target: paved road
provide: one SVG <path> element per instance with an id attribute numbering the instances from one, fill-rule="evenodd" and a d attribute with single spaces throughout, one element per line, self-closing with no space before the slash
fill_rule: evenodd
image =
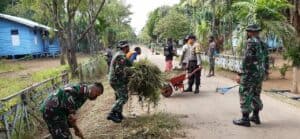
<path id="1" fill-rule="evenodd" d="M 300 109 L 284 103 L 263 94 L 262 97 L 264 104 L 264 108 L 261 114 L 262 125 L 256 125 L 252 124 L 250 128 L 234 126 L 232 120 L 240 117 L 239 101 L 237 88 L 233 89 L 229 94 L 223 95 L 215 93 L 215 87 L 231 86 L 235 84 L 232 80 L 218 76 L 207 78 L 203 74 L 201 81 L 201 85 L 200 94 L 196 95 L 192 93 L 176 93 L 170 98 L 164 98 L 159 106 L 160 110 L 177 114 L 183 114 L 188 116 L 181 120 L 186 124 L 187 138 L 204 139 L 300 139 Z M 142 48 L 143 54 L 141 57 L 145 58 L 146 57 L 163 69 L 164 65 L 164 57 L 161 55 L 152 55 L 148 49 Z"/>

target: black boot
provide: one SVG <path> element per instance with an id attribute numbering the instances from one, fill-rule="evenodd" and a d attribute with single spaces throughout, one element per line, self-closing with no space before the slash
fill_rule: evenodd
<path id="1" fill-rule="evenodd" d="M 196 87 L 195 92 L 194 90 L 194 94 L 199 94 L 199 87 Z"/>
<path id="2" fill-rule="evenodd" d="M 251 126 L 250 123 L 249 117 L 249 113 L 243 113 L 243 117 L 241 119 L 237 120 L 233 120 L 233 124 L 241 126 L 250 127 Z"/>
<path id="3" fill-rule="evenodd" d="M 119 112 L 115 114 L 117 115 L 117 117 L 121 120 L 125 119 L 124 118 L 123 114 L 121 113 L 123 112 Z"/>
<path id="4" fill-rule="evenodd" d="M 259 111 L 254 111 L 252 116 L 250 117 L 250 121 L 254 122 L 256 124 L 261 124 L 261 122 L 259 116 Z"/>
<path id="5" fill-rule="evenodd" d="M 122 120 L 117 116 L 117 112 L 110 112 L 108 116 L 107 115 L 107 120 L 111 120 L 116 123 L 120 123 Z"/>

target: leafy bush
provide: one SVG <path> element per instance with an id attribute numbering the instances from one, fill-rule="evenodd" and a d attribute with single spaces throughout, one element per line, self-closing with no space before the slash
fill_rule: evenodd
<path id="1" fill-rule="evenodd" d="M 94 80 L 96 80 L 107 74 L 108 69 L 108 65 L 107 64 L 104 56 L 100 55 L 100 56 L 90 58 L 87 62 L 81 65 L 82 66 L 81 69 L 82 70 L 80 74 L 81 74 L 82 82 L 90 82 Z"/>

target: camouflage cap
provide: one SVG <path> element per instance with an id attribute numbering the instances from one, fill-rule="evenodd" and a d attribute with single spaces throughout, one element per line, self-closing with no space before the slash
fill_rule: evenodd
<path id="1" fill-rule="evenodd" d="M 251 32 L 258 32 L 262 30 L 260 26 L 256 24 L 251 24 L 253 25 L 248 25 L 246 29 L 246 31 Z"/>
<path id="2" fill-rule="evenodd" d="M 128 41 L 126 40 L 121 40 L 123 41 L 119 41 L 118 48 L 123 48 L 127 46 L 129 46 Z"/>

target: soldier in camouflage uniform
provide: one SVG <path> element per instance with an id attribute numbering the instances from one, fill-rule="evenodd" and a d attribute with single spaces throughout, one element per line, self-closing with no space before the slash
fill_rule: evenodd
<path id="1" fill-rule="evenodd" d="M 263 106 L 260 96 L 264 75 L 266 71 L 265 67 L 267 60 L 267 54 L 266 49 L 263 48 L 263 43 L 259 37 L 259 33 L 261 29 L 258 25 L 254 24 L 255 25 L 249 25 L 246 30 L 248 36 L 247 45 L 244 57 L 242 63 L 241 72 L 238 77 L 237 81 L 240 85 L 239 91 L 241 108 L 243 116 L 241 119 L 232 121 L 236 125 L 250 127 L 250 120 L 256 124 L 260 124 L 259 111 L 262 110 Z M 249 114 L 253 111 L 253 115 L 249 118 Z"/>
<path id="2" fill-rule="evenodd" d="M 126 55 L 129 51 L 129 46 L 127 41 L 120 41 L 119 44 L 118 48 L 120 48 L 120 51 L 119 51 L 115 54 L 113 58 L 110 66 L 109 77 L 109 81 L 111 86 L 115 91 L 116 101 L 111 111 L 107 117 L 108 120 L 112 120 L 114 122 L 119 123 L 122 121 L 123 117 L 122 113 L 123 107 L 123 106 L 128 100 L 128 90 L 127 85 L 129 81 L 130 72 L 130 68 L 132 65 L 130 61 L 126 58 Z"/>
<path id="3" fill-rule="evenodd" d="M 72 138 L 69 128 L 74 128 L 76 137 L 84 138 L 80 130 L 76 124 L 75 112 L 84 104 L 87 99 L 94 100 L 103 93 L 103 87 L 101 83 L 95 83 L 91 85 L 68 85 L 63 88 L 58 89 L 56 93 L 50 94 L 43 102 L 40 108 L 41 113 L 42 111 L 43 118 L 47 125 L 50 133 L 53 139 L 68 139 Z"/>

